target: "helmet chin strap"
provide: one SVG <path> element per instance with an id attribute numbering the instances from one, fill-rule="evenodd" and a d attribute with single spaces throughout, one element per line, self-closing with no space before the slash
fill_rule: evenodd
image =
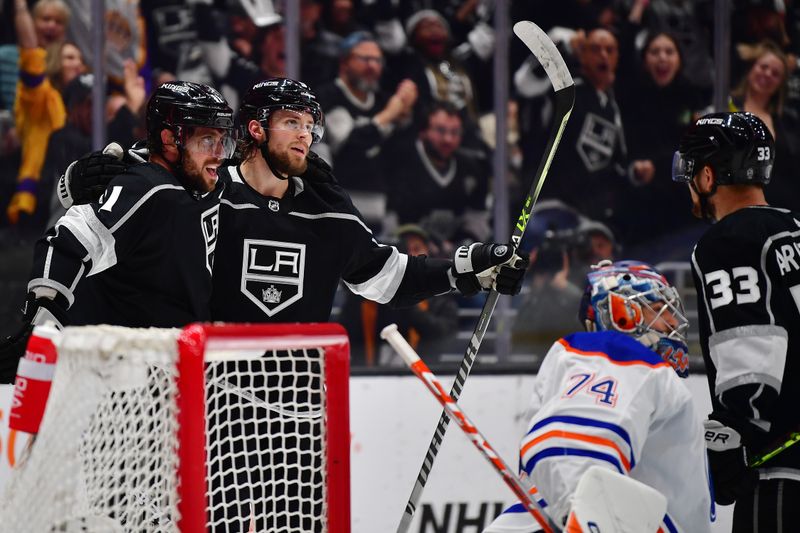
<path id="1" fill-rule="evenodd" d="M 259 145 L 259 149 L 262 156 L 272 173 L 279 179 L 283 180 L 287 180 L 289 176 L 280 172 L 277 170 L 272 158 L 269 153 L 268 146 L 268 136 L 265 141 Z"/>
<path id="2" fill-rule="evenodd" d="M 702 219 L 712 224 L 716 222 L 716 220 L 711 212 L 708 199 L 714 195 L 717 191 L 718 186 L 716 180 L 714 180 L 711 190 L 707 193 L 702 193 L 696 185 L 694 180 L 690 180 L 690 186 L 698 197 L 700 204 Z"/>

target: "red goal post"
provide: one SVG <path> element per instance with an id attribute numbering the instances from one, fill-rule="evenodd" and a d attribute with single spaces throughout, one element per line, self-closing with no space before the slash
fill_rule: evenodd
<path id="1" fill-rule="evenodd" d="M 102 326 L 66 328 L 56 340 L 58 358 L 52 389 L 40 431 L 0 497 L 0 522 L 11 531 L 66 530 L 78 525 L 83 531 L 320 531 L 348 533 L 350 529 L 349 450 L 349 346 L 345 330 L 336 324 L 197 325 L 180 330 L 136 329 Z"/>

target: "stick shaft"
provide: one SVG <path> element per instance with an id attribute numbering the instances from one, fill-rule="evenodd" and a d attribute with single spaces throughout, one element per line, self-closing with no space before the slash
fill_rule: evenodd
<path id="1" fill-rule="evenodd" d="M 443 385 L 435 375 L 419 357 L 393 324 L 384 329 L 381 335 L 401 356 L 413 372 L 426 386 L 442 406 L 450 419 L 454 420 L 473 444 L 495 469 L 526 509 L 537 521 L 546 533 L 552 533 L 560 530 L 546 514 L 538 503 L 528 492 L 511 469 L 500 456 L 450 395 L 446 391 Z"/>
<path id="2" fill-rule="evenodd" d="M 547 51 L 549 59 L 543 60 L 541 49 L 532 47 L 529 36 L 523 38 L 522 32 L 517 30 L 522 21 L 515 26 L 515 31 L 546 68 L 548 76 L 556 89 L 556 121 L 536 174 L 531 181 L 528 195 L 525 200 L 510 240 L 515 250 L 518 248 L 543 185 L 551 163 L 572 110 L 575 92 L 574 85 L 562 58 L 549 40 L 537 44 L 552 45 L 552 50 Z M 443 411 L 438 422 L 396 533 L 407 533 L 412 519 L 448 426 L 449 419 L 447 412 Z M 455 400 L 459 398 L 486 333 L 499 296 L 493 289 L 488 295 L 458 370 L 450 394 Z M 530 27 L 522 26 L 525 32 L 532 31 Z M 527 23 L 535 28 L 538 33 L 542 31 L 531 23 Z M 559 63 L 558 68 L 553 65 Z"/>
<path id="3" fill-rule="evenodd" d="M 785 441 L 776 448 L 753 459 L 749 464 L 750 467 L 757 467 L 772 459 L 774 457 L 800 441 L 800 432 L 792 432 L 787 436 Z"/>

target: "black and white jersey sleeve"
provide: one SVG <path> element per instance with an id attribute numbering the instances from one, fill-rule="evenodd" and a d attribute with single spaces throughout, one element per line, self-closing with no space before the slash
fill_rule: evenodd
<path id="1" fill-rule="evenodd" d="M 32 275 L 27 289 L 52 288 L 68 309 L 72 324 L 105 323 L 128 326 L 179 326 L 195 320 L 203 320 L 209 317 L 210 280 L 218 229 L 219 191 L 199 197 L 192 195 L 170 174 L 157 164 L 137 164 L 112 180 L 98 203 L 74 206 L 36 243 Z"/>
<path id="2" fill-rule="evenodd" d="M 384 304 L 388 303 L 398 306 L 409 306 L 436 295 L 447 293 L 452 290 L 447 272 L 451 265 L 450 261 L 419 256 L 410 256 L 400 252 L 393 246 L 382 245 L 375 240 L 370 233 L 368 237 L 364 235 L 354 241 L 357 245 L 354 250 L 352 259 L 348 264 L 343 279 L 348 288 L 356 294 L 373 301 Z"/>
<path id="3" fill-rule="evenodd" d="M 698 294 L 698 317 L 701 343 L 715 410 L 722 409 L 753 425 L 764 444 L 772 438 L 781 436 L 800 423 L 797 407 L 800 396 L 800 249 L 800 215 L 781 209 L 766 207 L 750 207 L 731 214 L 710 228 L 697 244 L 692 255 L 693 275 Z"/>

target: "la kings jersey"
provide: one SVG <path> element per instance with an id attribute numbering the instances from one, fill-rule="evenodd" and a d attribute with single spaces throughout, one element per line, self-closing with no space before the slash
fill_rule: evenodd
<path id="1" fill-rule="evenodd" d="M 213 278 L 212 315 L 214 320 L 248 322 L 328 321 L 339 280 L 343 280 L 351 291 L 375 302 L 411 303 L 451 290 L 446 270 L 450 263 L 403 255 L 395 247 L 379 245 L 345 192 L 337 184 L 312 182 L 293 177 L 283 198 L 264 197 L 245 183 L 236 165 L 219 169 L 220 178 L 231 181 L 220 204 L 220 232 Z"/>
<path id="2" fill-rule="evenodd" d="M 111 181 L 99 203 L 73 206 L 36 245 L 32 278 L 27 288 L 48 287 L 55 289 L 65 304 L 71 306 L 68 311 L 71 324 L 109 324 L 133 327 L 176 327 L 210 318 L 211 276 L 219 224 L 219 196 L 225 185 L 219 182 L 216 190 L 201 196 L 190 194 L 172 174 L 156 163 L 135 164 Z"/>
<path id="3" fill-rule="evenodd" d="M 772 449 L 800 425 L 800 255 L 800 214 L 777 208 L 764 206 L 741 209 L 725 217 L 710 228 L 697 244 L 692 255 L 693 273 L 698 295 L 698 312 L 700 339 L 715 411 L 725 411 L 757 427 L 749 451 L 760 454 Z M 800 475 L 800 447 L 795 446 L 776 456 L 761 468 L 779 477 L 791 467 L 794 476 Z"/>
<path id="4" fill-rule="evenodd" d="M 521 469 L 536 488 L 531 490 L 557 524 L 570 510 L 570 498 L 582 474 L 592 465 L 598 465 L 629 476 L 658 490 L 668 499 L 667 511 L 660 532 L 709 532 L 713 511 L 701 417 L 695 410 L 691 394 L 668 363 L 636 340 L 617 332 L 605 331 L 573 334 L 556 342 L 545 357 L 536 378 L 530 406 L 531 418 L 528 432 L 520 443 Z M 486 529 L 486 533 L 539 531 L 535 519 L 518 503 L 509 508 Z"/>

